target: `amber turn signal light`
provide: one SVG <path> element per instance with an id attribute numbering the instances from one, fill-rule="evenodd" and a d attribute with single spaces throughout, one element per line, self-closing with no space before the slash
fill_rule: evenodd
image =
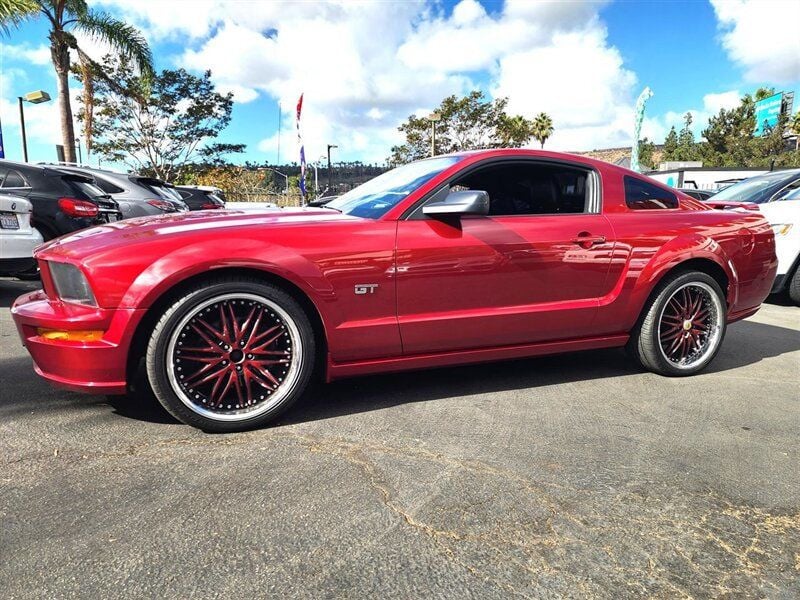
<path id="1" fill-rule="evenodd" d="M 53 341 L 63 341 L 86 342 L 97 341 L 101 340 L 104 332 L 96 330 L 84 330 L 68 331 L 44 329 L 40 328 L 36 330 L 39 336 L 46 340 Z"/>

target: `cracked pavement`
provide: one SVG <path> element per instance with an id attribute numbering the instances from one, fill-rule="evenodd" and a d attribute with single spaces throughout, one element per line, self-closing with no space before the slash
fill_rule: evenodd
<path id="1" fill-rule="evenodd" d="M 241 434 L 207 435 L 176 423 L 150 399 L 91 397 L 53 389 L 33 375 L 30 360 L 18 341 L 6 306 L 33 285 L 0 279 L 0 586 L 4 598 L 128 597 L 491 598 L 798 598 L 800 590 L 800 309 L 778 302 L 765 305 L 755 317 L 731 326 L 719 356 L 704 375 L 671 380 L 635 370 L 620 351 L 604 351 L 343 381 L 320 387 L 273 428 Z"/>

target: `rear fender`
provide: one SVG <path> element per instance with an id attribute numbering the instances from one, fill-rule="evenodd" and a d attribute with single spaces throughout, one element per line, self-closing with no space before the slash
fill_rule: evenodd
<path id="1" fill-rule="evenodd" d="M 631 313 L 638 316 L 641 312 L 652 292 L 658 284 L 670 271 L 691 260 L 703 259 L 712 262 L 721 268 L 727 277 L 729 283 L 726 298 L 729 307 L 735 306 L 738 296 L 738 276 L 735 266 L 723 248 L 714 240 L 696 233 L 691 233 L 674 238 L 662 246 L 644 267 L 638 277 L 631 295 L 635 300 L 636 310 Z"/>

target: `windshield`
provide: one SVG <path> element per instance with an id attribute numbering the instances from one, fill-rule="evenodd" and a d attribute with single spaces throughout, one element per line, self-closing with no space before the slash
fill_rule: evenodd
<path id="1" fill-rule="evenodd" d="M 722 190 L 713 196 L 713 201 L 739 201 L 760 203 L 768 199 L 768 195 L 763 193 L 772 186 L 786 179 L 786 173 L 777 172 L 747 179 L 732 185 Z"/>
<path id="2" fill-rule="evenodd" d="M 326 206 L 354 216 L 376 219 L 381 217 L 415 190 L 463 158 L 459 156 L 446 156 L 414 162 L 391 170 L 359 186 L 330 202 Z"/>

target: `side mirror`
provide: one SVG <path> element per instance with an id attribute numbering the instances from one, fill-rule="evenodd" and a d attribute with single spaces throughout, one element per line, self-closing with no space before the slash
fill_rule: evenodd
<path id="1" fill-rule="evenodd" d="M 423 214 L 435 217 L 451 217 L 465 215 L 488 215 L 490 202 L 488 193 L 480 190 L 466 190 L 462 191 L 451 192 L 443 201 L 433 202 L 423 207 Z"/>

